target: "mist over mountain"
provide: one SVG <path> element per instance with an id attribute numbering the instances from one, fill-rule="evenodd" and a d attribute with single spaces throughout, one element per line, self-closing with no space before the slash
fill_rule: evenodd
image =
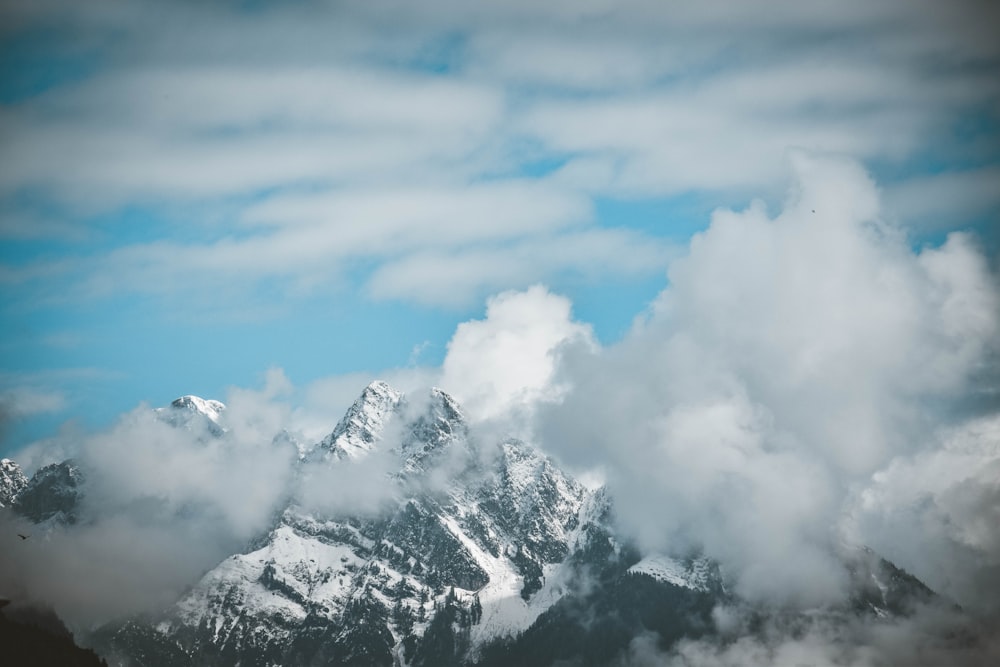
<path id="1" fill-rule="evenodd" d="M 804 605 L 743 592 L 745 572 L 684 541 L 652 552 L 625 521 L 609 486 L 585 486 L 534 446 L 475 426 L 452 396 L 438 389 L 403 394 L 382 381 L 371 383 L 326 437 L 304 446 L 283 430 L 255 448 L 240 440 L 226 404 L 186 396 L 165 409 L 140 409 L 119 426 L 118 438 L 161 437 L 148 445 L 166 470 L 210 465 L 219 454 L 218 468 L 187 470 L 187 480 L 154 486 L 151 479 L 123 488 L 121 470 L 101 471 L 113 459 L 91 455 L 37 470 L 2 516 L 4 534 L 23 529 L 33 536 L 5 552 L 0 587 L 29 602 L 54 604 L 86 644 L 115 665 L 320 664 L 497 665 L 604 664 L 766 664 L 795 657 L 854 664 L 933 664 L 943 658 L 987 665 L 997 651 L 981 616 L 970 615 L 861 543 L 830 543 L 825 556 L 830 578 L 842 583 L 837 593 Z M 221 466 L 244 473 L 233 484 L 235 500 L 265 499 L 235 515 L 223 496 L 196 487 L 200 482 L 225 485 L 230 478 Z M 794 570 L 785 586 L 797 590 Z M 266 461 L 260 469 L 241 457 Z"/>

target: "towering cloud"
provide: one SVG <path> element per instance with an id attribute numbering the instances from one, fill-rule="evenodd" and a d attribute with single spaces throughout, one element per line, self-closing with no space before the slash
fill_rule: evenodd
<path id="1" fill-rule="evenodd" d="M 877 471 L 897 461 L 879 480 L 885 494 L 912 463 L 942 451 L 937 429 L 957 420 L 995 378 L 1000 306 L 996 280 L 970 237 L 953 233 L 941 247 L 913 250 L 900 230 L 880 219 L 878 189 L 859 165 L 842 159 L 793 156 L 795 184 L 782 211 L 772 217 L 759 201 L 742 211 L 717 210 L 709 229 L 693 238 L 688 255 L 671 266 L 668 286 L 626 340 L 605 350 L 567 355 L 555 378 L 572 387 L 561 404 L 544 410 L 539 428 L 544 443 L 569 461 L 604 468 L 623 517 L 649 549 L 702 549 L 722 561 L 736 575 L 740 592 L 752 597 L 810 604 L 837 598 L 843 583 L 829 553 L 843 538 L 867 540 L 873 536 L 857 529 L 853 498 Z M 985 571 L 975 566 L 943 583 L 946 591 L 976 597 L 974 581 Z M 962 504 L 985 527 L 996 506 L 986 491 Z M 996 528 L 979 528 L 992 536 L 977 538 L 981 549 L 992 549 Z M 917 526 L 909 526 L 910 546 L 918 545 Z"/>

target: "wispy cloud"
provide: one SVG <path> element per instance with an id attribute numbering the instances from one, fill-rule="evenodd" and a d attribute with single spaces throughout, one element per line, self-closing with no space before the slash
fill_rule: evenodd
<path id="1" fill-rule="evenodd" d="M 436 304 L 468 303 L 492 290 L 583 271 L 605 276 L 655 272 L 664 266 L 651 258 L 625 259 L 649 241 L 647 229 L 598 256 L 581 248 L 619 222 L 597 219 L 590 206 L 592 196 L 657 197 L 693 191 L 724 192 L 728 198 L 767 191 L 783 180 L 787 150 L 802 148 L 897 164 L 920 155 L 943 155 L 956 164 L 984 159 L 979 148 L 963 147 L 951 127 L 966 114 L 995 105 L 997 48 L 984 29 L 993 10 L 983 3 L 811 3 L 808 9 L 772 0 L 663 8 L 660 3 L 480 3 L 474 8 L 443 0 L 412 8 L 398 2 L 340 8 L 310 3 L 248 12 L 225 6 L 161 5 L 149 13 L 132 4 L 99 5 L 85 12 L 67 2 L 42 3 L 31 9 L 4 6 L 10 30 L 44 27 L 66 35 L 70 49 L 97 54 L 92 74 L 7 104 L 0 119 L 5 158 L 0 168 L 0 191 L 9 197 L 30 191 L 76 210 L 75 216 L 35 226 L 13 209 L 0 224 L 9 236 L 41 235 L 135 203 L 195 202 L 204 205 L 240 197 L 247 201 L 195 242 L 151 231 L 115 245 L 99 262 L 71 253 L 57 262 L 92 294 L 116 294 L 121 288 L 163 295 L 279 279 L 276 291 L 285 295 L 356 279 L 356 266 L 372 268 L 371 295 Z M 469 287 L 449 294 L 434 279 L 413 283 L 409 277 L 441 261 Z M 939 185 L 950 192 L 981 191 L 990 171 L 957 171 Z M 8 280 L 33 289 L 53 277 L 43 265 L 7 268 Z M 914 180 L 899 212 L 919 216 Z M 554 165 L 555 173 L 530 175 L 538 161 Z M 531 269 L 527 279 L 512 285 L 509 276 Z M 567 239 L 552 234 L 570 228 L 580 235 Z M 551 247 L 576 247 L 553 255 Z"/>
<path id="2" fill-rule="evenodd" d="M 61 411 L 66 405 L 65 397 L 61 393 L 41 391 L 24 387 L 0 391 L 0 421 L 4 421 L 42 414 Z"/>

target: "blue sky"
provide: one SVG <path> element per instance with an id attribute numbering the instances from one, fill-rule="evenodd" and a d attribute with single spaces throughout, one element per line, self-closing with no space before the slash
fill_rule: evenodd
<path id="1" fill-rule="evenodd" d="M 222 398 L 229 386 L 258 386 L 269 368 L 281 368 L 296 387 L 441 365 L 458 324 L 482 316 L 489 296 L 540 284 L 571 299 L 576 319 L 590 324 L 601 344 L 617 342 L 666 284 L 667 269 L 719 206 L 742 209 L 757 198 L 775 212 L 790 188 L 789 155 L 799 152 L 845 156 L 864 164 L 880 187 L 883 217 L 906 229 L 912 246 L 938 245 L 954 230 L 972 230 L 992 262 L 1000 249 L 1000 51 L 995 42 L 996 10 L 985 2 L 891 2 L 634 2 L 212 3 L 66 2 L 0 3 L 0 394 L 4 421 L 0 453 L 11 453 L 62 428 L 96 429 L 142 401 L 160 405 L 185 392 Z"/>

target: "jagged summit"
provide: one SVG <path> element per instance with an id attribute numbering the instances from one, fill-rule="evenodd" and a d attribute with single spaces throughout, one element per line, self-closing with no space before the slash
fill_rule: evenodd
<path id="1" fill-rule="evenodd" d="M 463 409 L 457 400 L 443 389 L 436 387 L 431 387 L 430 392 L 431 396 L 441 403 L 442 409 L 446 410 L 451 418 L 465 420 L 465 415 Z"/>
<path id="2" fill-rule="evenodd" d="M 318 444 L 317 449 L 326 457 L 331 456 L 338 459 L 362 457 L 373 449 L 388 421 L 403 399 L 403 394 L 382 381 L 373 381 L 363 391 L 331 433 Z"/>
<path id="3" fill-rule="evenodd" d="M 322 460 L 361 459 L 375 449 L 391 429 L 393 438 L 388 449 L 403 459 L 400 472 L 408 473 L 418 472 L 426 467 L 425 460 L 448 448 L 451 443 L 459 441 L 466 443 L 468 429 L 462 409 L 454 398 L 441 389 L 435 388 L 406 395 L 382 381 L 374 381 L 366 387 L 331 433 L 318 444 L 307 460 L 314 461 Z"/>

